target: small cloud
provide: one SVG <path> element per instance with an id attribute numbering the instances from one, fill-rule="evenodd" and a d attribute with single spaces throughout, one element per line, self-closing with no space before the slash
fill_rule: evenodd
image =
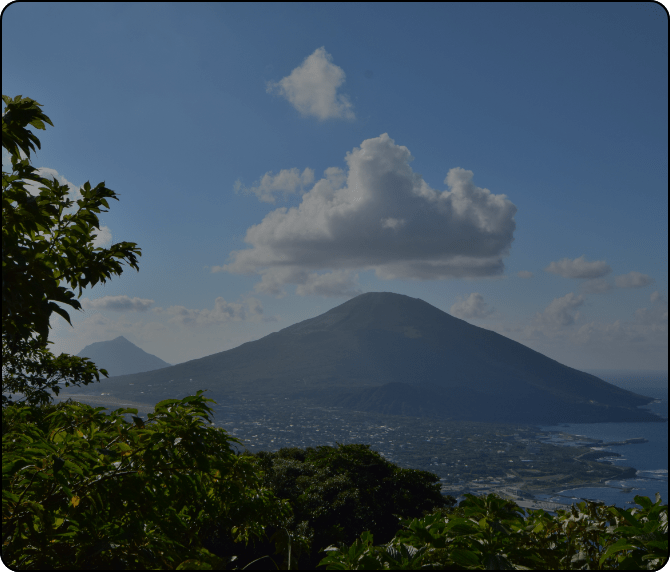
<path id="1" fill-rule="evenodd" d="M 572 260 L 565 258 L 557 262 L 551 262 L 545 271 L 557 274 L 567 278 L 598 278 L 611 273 L 611 267 L 604 261 L 587 262 L 584 254 L 582 256 L 576 259 Z"/>
<path id="2" fill-rule="evenodd" d="M 582 295 L 576 296 L 573 292 L 562 297 L 554 299 L 545 309 L 541 314 L 536 314 L 536 320 L 543 324 L 554 328 L 572 325 L 579 317 L 579 311 L 572 315 L 571 311 L 580 306 L 584 303 L 584 298 Z"/>
<path id="3" fill-rule="evenodd" d="M 615 279 L 616 286 L 620 288 L 640 288 L 648 285 L 654 280 L 649 276 L 632 270 L 630 273 L 618 276 Z"/>
<path id="4" fill-rule="evenodd" d="M 69 187 L 68 198 L 73 201 L 80 200 L 82 196 L 80 191 L 81 187 L 70 182 L 63 176 L 53 169 L 44 167 L 41 167 L 36 170 L 38 175 L 49 180 L 55 179 L 60 185 L 65 185 Z M 40 193 L 39 188 L 42 184 L 30 181 L 26 183 L 26 190 L 32 195 L 37 195 Z"/>
<path id="5" fill-rule="evenodd" d="M 606 280 L 598 278 L 586 281 L 582 285 L 582 290 L 586 293 L 603 293 L 610 290 L 613 286 Z"/>
<path id="6" fill-rule="evenodd" d="M 478 293 L 471 293 L 467 299 L 458 302 L 451 306 L 450 313 L 454 316 L 463 319 L 480 318 L 484 318 L 492 314 L 494 310 L 493 308 L 487 308 L 487 303 L 485 303 L 482 295 Z"/>
<path id="7" fill-rule="evenodd" d="M 668 303 L 666 297 L 661 295 L 657 290 L 650 297 L 652 304 L 652 308 L 641 308 L 636 311 L 636 315 L 635 322 L 640 324 L 653 325 L 662 328 L 667 332 L 668 314 Z"/>
<path id="8" fill-rule="evenodd" d="M 332 56 L 326 52 L 323 46 L 304 60 L 303 64 L 292 71 L 290 75 L 285 77 L 278 82 L 268 82 L 266 91 L 270 93 L 276 91 L 285 98 L 304 116 L 315 116 L 321 120 L 336 118 L 352 120 L 356 118 L 352 110 L 352 105 L 347 95 L 337 93 L 338 88 L 345 82 L 345 72 L 339 67 L 332 63 Z"/>
<path id="9" fill-rule="evenodd" d="M 112 234 L 108 226 L 101 226 L 99 230 L 93 230 L 92 234 L 94 238 L 93 243 L 93 247 L 102 247 L 106 246 L 110 244 L 112 240 Z"/>
<path id="10" fill-rule="evenodd" d="M 305 186 L 314 182 L 314 170 L 307 168 L 301 174 L 297 168 L 281 170 L 277 175 L 272 176 L 271 172 L 267 172 L 256 185 L 248 188 L 244 187 L 239 179 L 234 183 L 234 192 L 254 193 L 262 202 L 275 203 L 275 197 L 272 193 L 282 192 L 285 199 L 288 194 L 294 194 L 299 191 L 302 192 Z"/>
<path id="11" fill-rule="evenodd" d="M 388 217 L 390 218 L 381 219 L 382 228 L 386 228 L 397 229 L 406 224 L 406 221 L 403 219 Z"/>
<path id="12" fill-rule="evenodd" d="M 155 300 L 143 299 L 137 297 L 131 298 L 125 295 L 120 296 L 108 296 L 92 300 L 84 297 L 81 302 L 83 307 L 87 310 L 109 310 L 122 312 L 129 311 L 133 311 L 142 312 L 147 311 Z"/>
<path id="13" fill-rule="evenodd" d="M 303 296 L 312 295 L 317 295 L 329 297 L 353 297 L 361 294 L 363 291 L 357 288 L 358 279 L 357 275 L 353 277 L 351 271 L 341 270 L 323 274 L 311 273 L 308 275 L 306 281 L 296 287 L 296 294 Z"/>
<path id="14" fill-rule="evenodd" d="M 155 312 L 170 314 L 174 316 L 168 321 L 189 326 L 204 326 L 234 321 L 257 321 L 261 319 L 266 322 L 277 321 L 276 318 L 263 318 L 263 308 L 261 302 L 255 298 L 248 298 L 242 303 L 227 303 L 223 297 L 216 297 L 213 310 L 205 309 L 200 310 L 194 309 L 188 309 L 182 306 L 171 306 L 165 309 L 156 307 Z"/>
<path id="15" fill-rule="evenodd" d="M 517 276 L 521 278 L 528 279 L 533 277 L 533 273 L 529 271 L 519 271 L 517 274 Z"/>

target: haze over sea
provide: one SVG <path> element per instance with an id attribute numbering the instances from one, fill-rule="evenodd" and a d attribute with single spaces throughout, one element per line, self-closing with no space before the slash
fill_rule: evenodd
<path id="1" fill-rule="evenodd" d="M 536 495 L 536 497 L 561 502 L 573 503 L 577 499 L 584 498 L 603 501 L 608 505 L 630 508 L 636 495 L 648 496 L 653 502 L 656 492 L 659 492 L 664 503 L 668 503 L 668 423 L 595 423 L 591 424 L 564 424 L 552 426 L 542 426 L 541 430 L 560 431 L 574 435 L 580 435 L 605 441 L 620 441 L 631 438 L 640 437 L 647 439 L 648 443 L 603 447 L 604 452 L 620 453 L 620 457 L 605 457 L 616 465 L 631 466 L 637 469 L 637 477 L 633 479 L 607 482 L 610 488 L 580 488 L 566 490 L 554 495 Z M 645 408 L 667 419 L 668 415 L 668 372 L 598 370 L 588 371 L 619 387 L 656 398 L 660 402 L 648 404 Z"/>

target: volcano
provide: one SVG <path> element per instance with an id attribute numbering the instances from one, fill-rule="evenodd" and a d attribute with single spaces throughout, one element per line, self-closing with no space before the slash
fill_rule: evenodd
<path id="1" fill-rule="evenodd" d="M 364 293 L 324 313 L 233 349 L 162 369 L 102 380 L 106 391 L 126 399 L 147 400 L 184 397 L 203 389 L 220 404 L 242 398 L 249 401 L 271 398 L 289 399 L 298 406 L 307 404 L 330 405 L 356 410 L 400 415 L 429 416 L 480 421 L 548 424 L 563 422 L 662 421 L 659 417 L 638 407 L 650 403 L 653 399 L 617 387 L 587 373 L 571 368 L 502 335 L 467 323 L 419 299 L 393 293 Z"/>
<path id="2" fill-rule="evenodd" d="M 90 344 L 77 354 L 80 357 L 86 357 L 95 363 L 98 368 L 106 369 L 110 377 L 115 376 L 143 372 L 168 367 L 172 365 L 143 350 L 122 336 L 120 336 L 112 340 Z"/>

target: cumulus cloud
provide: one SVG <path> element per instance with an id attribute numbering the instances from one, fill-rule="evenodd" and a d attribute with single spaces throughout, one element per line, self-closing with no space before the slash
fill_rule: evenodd
<path id="1" fill-rule="evenodd" d="M 131 298 L 125 295 L 119 296 L 107 296 L 92 300 L 84 297 L 81 301 L 82 307 L 87 310 L 109 310 L 122 312 L 129 311 L 143 312 L 148 310 L 150 306 L 154 303 L 154 300 L 142 299 L 137 297 Z"/>
<path id="2" fill-rule="evenodd" d="M 665 329 L 667 334 L 668 312 L 668 302 L 666 297 L 661 295 L 657 290 L 649 297 L 652 304 L 652 308 L 641 308 L 636 311 L 635 322 L 639 324 L 650 325 L 654 325 Z"/>
<path id="3" fill-rule="evenodd" d="M 582 290 L 587 293 L 603 293 L 610 290 L 612 286 L 607 280 L 599 278 L 595 278 L 587 281 L 582 284 Z"/>
<path id="4" fill-rule="evenodd" d="M 101 226 L 99 230 L 93 230 L 92 234 L 94 237 L 93 243 L 93 247 L 104 247 L 112 243 L 112 237 L 111 230 L 106 226 Z"/>
<path id="5" fill-rule="evenodd" d="M 347 95 L 337 93 L 338 88 L 345 82 L 345 73 L 343 69 L 332 63 L 332 57 L 322 46 L 304 60 L 302 64 L 278 82 L 267 82 L 267 93 L 275 91 L 285 98 L 304 116 L 316 116 L 320 120 L 333 119 L 355 119 L 352 105 Z"/>
<path id="6" fill-rule="evenodd" d="M 168 321 L 188 326 L 203 326 L 223 323 L 233 321 L 257 321 L 261 320 L 267 322 L 276 321 L 276 318 L 264 318 L 262 304 L 257 298 L 248 298 L 242 303 L 227 303 L 223 297 L 216 297 L 214 309 L 188 309 L 183 306 L 171 306 L 164 309 L 159 307 L 153 310 L 157 314 L 166 314 L 174 316 Z"/>
<path id="7" fill-rule="evenodd" d="M 471 293 L 467 299 L 458 302 L 451 306 L 450 311 L 452 315 L 462 319 L 480 318 L 484 318 L 492 314 L 494 310 L 492 308 L 488 308 L 488 304 L 484 300 L 482 295 L 478 293 Z"/>
<path id="8" fill-rule="evenodd" d="M 69 187 L 68 198 L 73 201 L 80 200 L 82 196 L 80 191 L 81 187 L 70 182 L 63 176 L 53 169 L 44 167 L 36 168 L 36 174 L 49 180 L 55 179 L 60 185 L 65 185 Z M 42 185 L 39 183 L 32 181 L 27 181 L 25 187 L 30 194 L 35 196 L 40 193 L 39 189 Z"/>
<path id="9" fill-rule="evenodd" d="M 630 273 L 618 276 L 615 279 L 616 286 L 620 288 L 638 288 L 646 286 L 654 280 L 649 276 L 632 270 Z"/>
<path id="10" fill-rule="evenodd" d="M 584 302 L 584 298 L 582 295 L 576 296 L 573 292 L 562 297 L 554 299 L 545 309 L 543 312 L 536 315 L 536 321 L 551 328 L 558 328 L 572 325 L 579 317 L 579 312 L 571 313 L 575 308 L 580 307 Z"/>
<path id="11" fill-rule="evenodd" d="M 613 322 L 588 321 L 574 310 L 582 304 L 583 298 L 571 294 L 555 300 L 542 312 L 537 314 L 530 320 L 523 320 L 515 324 L 490 323 L 487 328 L 502 334 L 565 364 L 580 369 L 599 368 L 646 369 L 667 369 L 668 331 L 668 310 L 667 297 L 655 291 L 650 297 L 651 307 L 640 308 L 627 320 L 619 319 Z M 579 318 L 580 324 L 575 324 Z"/>
<path id="12" fill-rule="evenodd" d="M 428 280 L 458 277 L 485 277 L 501 275 L 504 269 L 502 258 L 509 253 L 515 228 L 516 206 L 503 195 L 494 195 L 490 190 L 473 185 L 473 172 L 460 168 L 451 168 L 444 182 L 450 189 L 440 192 L 432 189 L 408 164 L 414 159 L 406 147 L 398 145 L 385 133 L 376 138 L 366 140 L 345 157 L 348 173 L 331 166 L 304 196 L 298 207 L 276 209 L 247 231 L 245 241 L 251 248 L 231 252 L 229 264 L 212 267 L 212 272 L 224 271 L 246 275 L 261 274 L 263 279 L 256 287 L 256 291 L 278 295 L 283 284 L 295 284 L 306 287 L 301 291 L 311 291 L 309 284 L 323 279 L 308 277 L 319 270 L 375 269 L 377 277 Z M 329 283 L 341 283 L 343 292 L 351 290 L 351 286 L 334 274 Z"/>
<path id="13" fill-rule="evenodd" d="M 592 321 L 581 326 L 572 339 L 573 343 L 592 350 L 604 353 L 609 352 L 613 361 L 619 356 L 634 355 L 650 370 L 667 366 L 668 330 L 668 306 L 667 299 L 656 292 L 651 296 L 651 308 L 640 308 L 636 310 L 634 318 L 629 321 L 618 320 L 613 323 L 599 323 Z"/>
<path id="14" fill-rule="evenodd" d="M 262 202 L 276 203 L 274 193 L 282 192 L 285 199 L 288 194 L 294 194 L 299 191 L 302 192 L 305 186 L 314 182 L 314 170 L 307 168 L 300 175 L 299 168 L 281 170 L 278 174 L 274 176 L 269 172 L 264 175 L 256 185 L 248 188 L 244 187 L 239 179 L 234 183 L 234 192 L 254 193 Z"/>
<path id="15" fill-rule="evenodd" d="M 342 296 L 353 297 L 363 293 L 357 286 L 358 281 L 357 277 L 352 277 L 351 271 L 341 270 L 337 270 L 332 272 L 323 274 L 309 273 L 303 283 L 299 284 L 296 289 L 296 293 L 302 296 L 313 295 L 317 295 L 329 297 Z"/>
<path id="16" fill-rule="evenodd" d="M 572 260 L 565 258 L 557 262 L 551 262 L 545 271 L 554 273 L 567 278 L 585 278 L 589 279 L 603 277 L 611 272 L 611 267 L 604 261 L 600 261 L 590 262 L 586 261 L 585 255 L 576 259 Z"/>
<path id="17" fill-rule="evenodd" d="M 533 277 L 533 273 L 529 271 L 520 271 L 517 273 L 518 277 L 526 279 L 531 278 Z"/>

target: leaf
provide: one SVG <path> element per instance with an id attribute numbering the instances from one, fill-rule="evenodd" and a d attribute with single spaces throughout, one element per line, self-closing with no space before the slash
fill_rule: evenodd
<path id="1" fill-rule="evenodd" d="M 189 559 L 184 561 L 177 566 L 176 570 L 213 570 L 212 566 L 208 563 L 193 559 Z"/>
<path id="2" fill-rule="evenodd" d="M 54 461 L 53 467 L 53 471 L 54 475 L 59 472 L 61 468 L 65 465 L 65 460 L 60 457 L 56 457 Z"/>

